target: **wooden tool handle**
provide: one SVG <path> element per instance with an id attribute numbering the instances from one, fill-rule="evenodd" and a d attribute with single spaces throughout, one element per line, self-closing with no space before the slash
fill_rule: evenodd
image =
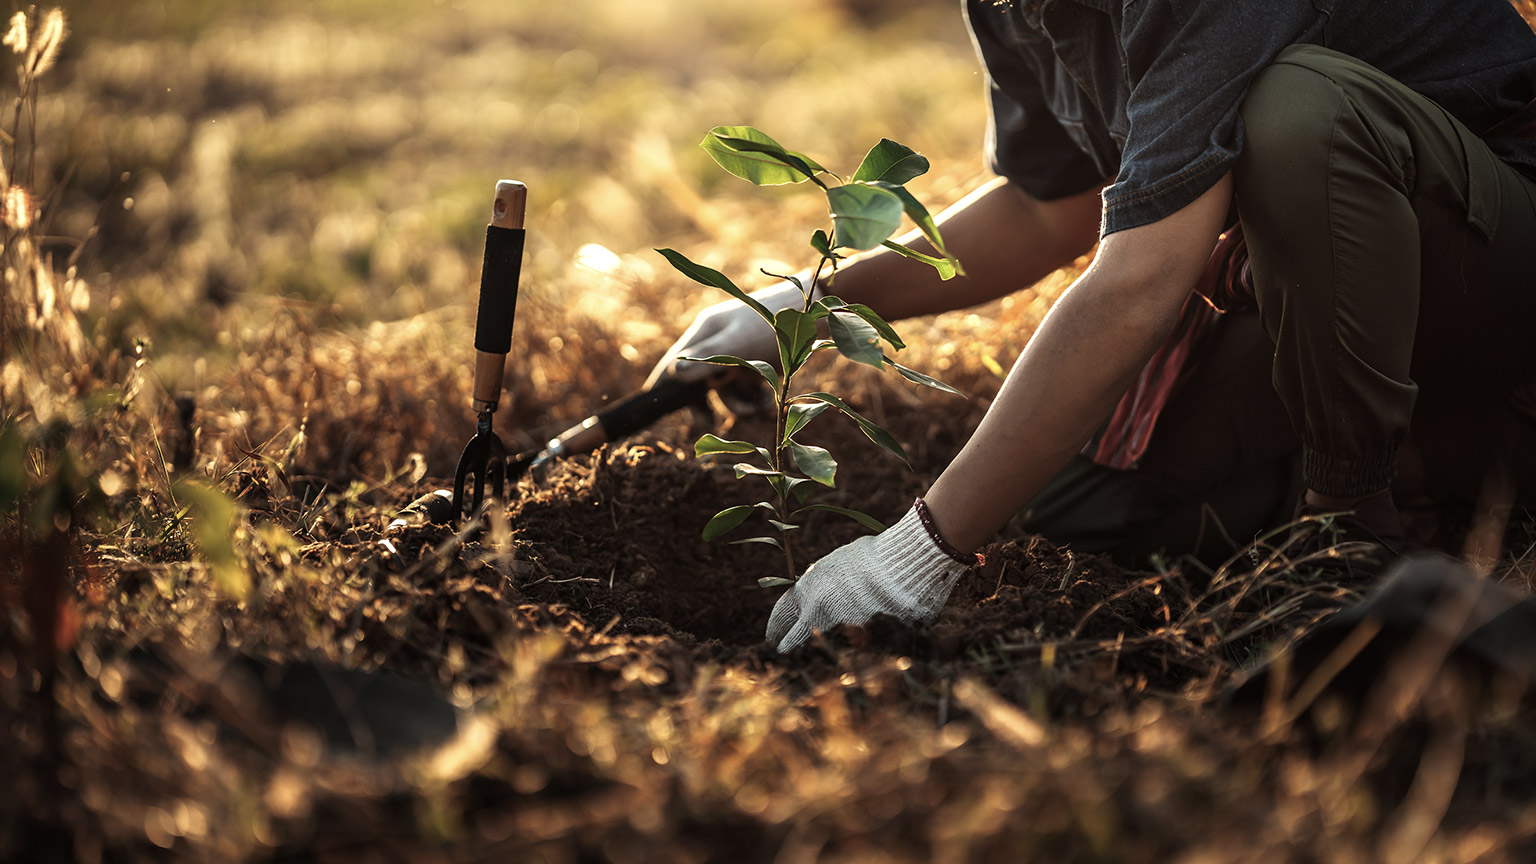
<path id="1" fill-rule="evenodd" d="M 527 196 L 528 192 L 525 184 L 519 181 L 502 179 L 496 183 L 491 224 L 497 227 L 519 229 L 524 228 Z"/>
<path id="2" fill-rule="evenodd" d="M 506 357 L 510 349 L 523 247 L 527 192 L 526 184 L 512 180 L 501 180 L 496 183 L 490 224 L 487 229 L 475 338 L 476 356 L 473 392 L 473 409 L 478 413 L 495 412 L 501 396 Z"/>

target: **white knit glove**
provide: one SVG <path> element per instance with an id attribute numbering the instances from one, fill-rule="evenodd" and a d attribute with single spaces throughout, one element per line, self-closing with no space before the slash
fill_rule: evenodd
<path id="1" fill-rule="evenodd" d="M 796 584 L 779 599 L 770 616 L 766 636 L 783 653 L 804 644 L 815 630 L 827 630 L 840 623 L 863 624 L 882 612 L 908 622 L 927 624 L 936 619 L 959 577 L 971 568 L 940 549 L 923 524 L 915 505 L 896 523 L 880 534 L 862 537 L 831 552 L 808 568 Z"/>
<path id="2" fill-rule="evenodd" d="M 751 360 L 761 360 L 778 365 L 778 350 L 773 328 L 750 308 L 739 300 L 730 299 L 703 309 L 692 324 L 668 350 L 649 375 L 645 387 L 651 387 L 664 377 L 674 376 L 685 381 L 701 380 L 722 368 L 714 365 L 679 360 L 683 357 L 707 357 L 717 355 L 730 355 Z M 774 313 L 790 308 L 802 308 L 805 302 L 803 293 L 792 282 L 783 283 L 751 292 L 750 296 Z"/>

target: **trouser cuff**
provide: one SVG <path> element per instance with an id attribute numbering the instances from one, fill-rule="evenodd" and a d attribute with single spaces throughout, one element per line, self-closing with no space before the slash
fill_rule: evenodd
<path id="1" fill-rule="evenodd" d="M 1374 459 L 1352 459 L 1333 457 L 1304 446 L 1302 472 L 1307 488 L 1322 495 L 1337 498 L 1359 498 L 1380 492 L 1390 487 L 1396 475 L 1396 452 Z"/>

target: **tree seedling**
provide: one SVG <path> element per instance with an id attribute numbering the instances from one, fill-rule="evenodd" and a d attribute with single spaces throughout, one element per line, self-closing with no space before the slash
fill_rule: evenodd
<path id="1" fill-rule="evenodd" d="M 904 145 L 884 138 L 869 151 L 853 175 L 844 181 L 803 154 L 787 150 L 759 130 L 745 126 L 719 126 L 708 133 L 700 144 L 723 169 L 758 186 L 810 183 L 825 192 L 832 224 L 830 230 L 816 229 L 809 242 L 819 258 L 808 279 L 762 272 L 795 285 L 805 299 L 801 306 L 773 313 L 718 271 L 699 265 L 672 249 L 657 249 L 673 267 L 695 281 L 720 289 L 745 304 L 774 328 L 780 364 L 725 355 L 684 359 L 745 368 L 762 377 L 773 391 L 776 409 L 775 434 L 768 446 L 705 434 L 695 443 L 696 456 L 742 456 L 734 467 L 737 478 L 763 478 L 774 491 L 774 499 L 729 507 L 714 515 L 702 531 L 706 541 L 720 538 L 761 510 L 773 532 L 731 542 L 768 544 L 782 550 L 788 578 L 769 577 L 758 581 L 764 587 L 791 583 L 797 572 L 789 538 L 804 514 L 820 510 L 848 517 L 877 532 L 885 526 L 862 511 L 807 501 L 818 488 L 834 486 L 838 464 L 827 449 L 799 442 L 796 437 L 818 416 L 831 409 L 852 420 L 871 441 L 911 466 L 903 447 L 889 432 L 852 409 L 843 399 L 826 392 L 795 393 L 792 381 L 814 355 L 831 349 L 849 360 L 881 370 L 893 370 L 910 381 L 947 392 L 959 394 L 943 382 L 894 362 L 884 349 L 901 350 L 905 346 L 896 330 L 866 305 L 846 303 L 831 293 L 844 251 L 857 252 L 882 246 L 933 267 L 944 281 L 964 273 L 958 260 L 948 253 L 933 218 L 904 185 L 929 170 L 928 160 Z M 929 255 L 890 240 L 906 215 L 939 254 Z M 830 338 L 818 336 L 823 323 Z"/>

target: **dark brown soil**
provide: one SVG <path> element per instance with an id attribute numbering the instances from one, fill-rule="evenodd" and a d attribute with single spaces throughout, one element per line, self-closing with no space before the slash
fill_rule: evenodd
<path id="1" fill-rule="evenodd" d="M 59 692 L 95 733 L 68 735 L 66 779 L 130 815 L 72 809 L 23 827 L 9 848 L 75 849 L 62 827 L 126 860 L 153 860 L 170 839 L 144 827 L 143 802 L 204 797 L 210 839 L 188 850 L 217 858 L 325 860 L 431 860 L 446 847 L 462 860 L 695 860 L 770 861 L 814 835 L 826 860 L 935 860 L 958 819 L 980 818 L 994 800 L 1032 817 L 967 823 L 955 860 L 1170 860 L 1185 850 L 1248 843 L 1276 851 L 1304 838 L 1308 856 L 1345 843 L 1360 861 L 1389 817 L 1359 816 L 1361 828 L 1328 821 L 1328 786 L 1289 788 L 1285 773 L 1355 771 L 1383 815 L 1398 812 L 1421 764 L 1464 745 L 1465 764 L 1442 826 L 1451 833 L 1479 830 L 1494 807 L 1507 848 L 1517 848 L 1522 798 L 1533 785 L 1531 760 L 1499 754 L 1534 752 L 1518 723 L 1408 724 L 1374 740 L 1371 761 L 1354 764 L 1355 741 L 1323 723 L 1267 738 L 1252 715 L 1229 712 L 1216 697 L 1239 669 L 1352 597 L 1336 587 L 1270 574 L 1139 572 L 1029 536 L 1011 536 L 985 548 L 986 564 L 960 582 L 936 623 L 919 628 L 888 618 L 836 629 L 781 657 L 762 640 L 769 612 L 783 589 L 758 588 L 758 578 L 786 575 L 784 558 L 766 545 L 703 541 L 699 533 L 712 514 L 763 491 L 691 456 L 692 430 L 674 428 L 567 461 L 538 483 L 526 479 L 485 531 L 457 534 L 442 525 L 407 528 L 382 538 L 339 510 L 308 527 L 307 576 L 279 555 L 257 578 L 261 597 L 238 610 L 203 581 L 171 585 L 149 564 L 79 588 L 88 623 L 81 663 L 65 670 Z M 458 762 L 440 781 L 323 759 L 300 807 L 285 797 L 304 747 L 283 722 L 253 723 L 227 665 L 236 656 L 402 677 L 495 723 L 480 761 Z M 894 520 L 948 460 L 981 409 L 948 416 L 896 406 L 880 418 L 913 452 L 911 471 L 851 430 L 827 423 L 820 442 L 842 458 L 838 487 L 819 499 Z M 844 518 L 820 513 L 796 534 L 796 570 L 865 530 Z M 260 519 L 293 525 L 297 502 L 254 471 L 243 495 Z M 210 775 L 181 754 L 191 727 L 200 741 L 235 787 L 206 790 Z M 244 783 L 260 789 L 272 814 L 263 833 L 247 828 Z M 53 787 L 44 770 L 13 790 L 22 799 Z M 1283 805 L 1303 814 L 1295 825 L 1271 815 Z M 732 437 L 762 437 L 746 418 Z"/>
<path id="2" fill-rule="evenodd" d="M 1196 605 L 1195 593 L 1179 573 L 1130 572 L 1102 556 L 1077 554 L 1040 537 L 1021 535 L 988 546 L 985 565 L 958 585 L 937 623 L 913 628 L 891 618 L 835 630 L 789 656 L 777 656 L 764 642 L 765 624 L 782 588 L 760 589 L 759 578 L 786 575 L 785 558 L 769 546 L 703 540 L 699 532 L 715 512 L 766 494 L 766 485 L 737 480 L 728 465 L 709 466 L 691 456 L 690 431 L 671 436 L 676 442 L 630 442 L 568 460 L 540 482 L 524 480 L 505 513 L 510 530 L 511 562 L 474 571 L 473 580 L 450 576 L 446 590 L 479 592 L 494 606 L 519 609 L 529 627 L 554 625 L 581 644 L 624 645 L 689 678 L 688 668 L 701 660 L 793 671 L 814 681 L 843 667 L 837 656 L 850 650 L 905 657 L 939 680 L 978 667 L 999 685 L 1033 686 L 1041 674 L 1081 684 L 1075 698 L 1058 694 L 1061 708 L 1101 705 L 1110 692 L 1119 704 L 1150 691 L 1173 692 L 1214 681 L 1218 668 L 1194 633 L 1168 631 Z M 842 459 L 837 487 L 816 500 L 860 509 L 888 522 L 900 515 L 950 457 L 980 409 L 936 421 L 932 413 L 897 408 L 881 418 L 912 451 L 913 471 L 878 449 L 855 430 L 825 424 L 819 441 Z M 796 570 L 867 530 L 842 517 L 815 513 L 793 537 Z M 411 529 L 396 538 L 406 562 L 425 555 L 450 536 L 444 528 Z M 486 554 L 487 537 L 468 543 L 464 558 Z M 732 434 L 749 439 L 764 432 L 748 420 Z M 384 565 L 384 571 L 416 571 L 399 560 Z M 748 523 L 730 537 L 752 536 Z"/>
<path id="3" fill-rule="evenodd" d="M 693 457 L 689 443 L 699 430 L 671 426 L 649 441 L 637 439 L 564 461 L 538 482 L 525 478 L 504 510 L 511 540 L 499 564 L 465 571 L 451 560 L 438 561 L 450 595 L 469 588 L 495 606 L 560 617 L 566 630 L 608 640 L 647 637 L 648 650 L 714 660 L 815 670 L 831 651 L 868 648 L 931 664 L 986 668 L 1006 679 L 1011 670 L 1072 669 L 1093 688 L 1130 695 L 1207 687 L 1356 595 L 1326 586 L 1313 587 L 1303 615 L 1250 629 L 1244 639 L 1223 639 L 1222 630 L 1260 612 L 1288 589 L 1211 588 L 1209 573 L 1129 571 L 1103 556 L 1079 554 L 1039 536 L 1015 534 L 985 548 L 986 564 L 958 584 L 940 618 L 929 627 L 912 628 L 890 619 L 838 630 L 786 658 L 769 651 L 763 640 L 768 615 L 783 588 L 758 588 L 759 578 L 787 575 L 784 556 L 767 545 L 726 541 L 753 535 L 751 521 L 721 541 L 705 542 L 699 534 L 711 515 L 726 507 L 768 496 L 767 484 L 735 478 L 728 464 L 710 465 Z M 818 441 L 841 459 L 837 489 L 824 490 L 817 500 L 863 510 L 887 522 L 900 515 L 946 463 L 980 415 L 979 406 L 951 415 L 894 405 L 879 418 L 909 447 L 912 470 L 871 444 L 849 424 L 820 421 Z M 840 516 L 818 512 L 791 536 L 795 571 L 867 530 Z M 441 526 L 410 529 L 395 538 L 404 558 L 380 563 L 382 580 L 394 573 L 419 581 L 420 559 L 451 536 Z M 772 434 L 749 416 L 730 434 L 751 440 Z M 485 559 L 493 541 L 481 536 L 463 548 L 463 560 Z"/>
<path id="4" fill-rule="evenodd" d="M 685 645 L 719 642 L 718 651 L 760 656 L 767 617 L 782 589 L 758 588 L 759 578 L 787 576 L 784 556 L 769 546 L 727 540 L 753 536 L 750 522 L 720 541 L 704 542 L 700 532 L 711 515 L 726 507 L 767 497 L 767 484 L 735 479 L 728 464 L 706 466 L 680 446 L 656 442 L 624 444 L 566 461 L 541 482 L 524 481 L 507 510 L 514 560 L 505 590 L 524 602 L 560 607 L 610 635 L 664 636 Z M 998 643 L 1114 639 L 1121 634 L 1144 633 L 1168 622 L 1167 605 L 1156 597 L 1160 580 L 1122 570 L 1102 557 L 1074 555 L 1040 538 L 1022 537 L 988 547 L 986 566 L 960 583 L 942 617 L 933 627 L 908 634 L 908 647 L 929 660 L 962 658 Z M 939 430 L 912 411 L 885 419 L 904 440 L 925 442 L 913 450 L 916 469 L 911 471 L 852 430 L 827 429 L 818 440 L 842 459 L 838 485 L 814 500 L 860 509 L 888 522 L 900 515 L 961 438 L 951 430 Z M 816 513 L 791 538 L 796 571 L 868 529 L 834 514 Z M 405 547 L 443 540 L 444 530 L 426 527 L 400 539 Z M 920 432 L 902 428 L 918 422 L 929 425 Z M 734 433 L 748 438 L 760 431 L 748 428 Z"/>

